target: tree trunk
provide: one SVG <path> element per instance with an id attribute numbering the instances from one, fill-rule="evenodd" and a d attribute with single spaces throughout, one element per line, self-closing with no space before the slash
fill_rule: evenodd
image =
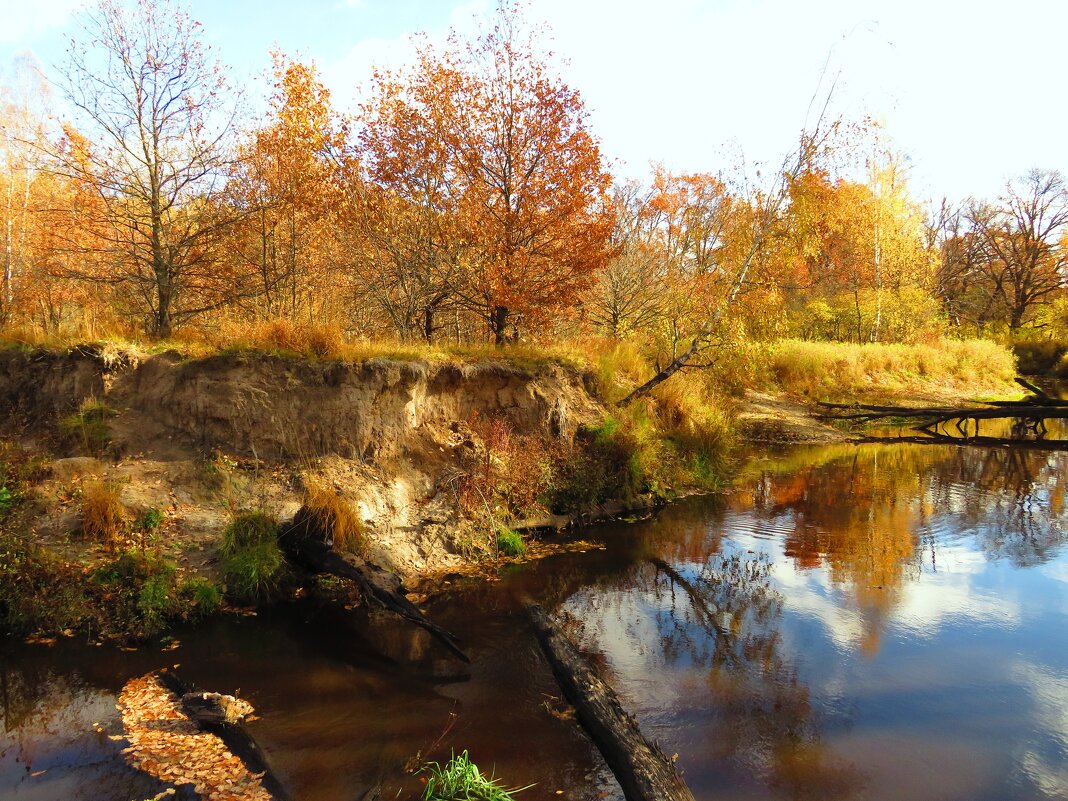
<path id="1" fill-rule="evenodd" d="M 507 341 L 507 330 L 509 311 L 507 307 L 501 306 L 496 306 L 493 310 L 491 324 L 495 339 L 496 346 L 503 346 Z"/>
<path id="2" fill-rule="evenodd" d="M 530 604 L 527 611 L 540 644 L 567 699 L 575 707 L 578 718 L 616 777 L 628 801 L 694 801 L 693 795 L 680 776 L 673 762 L 643 736 L 635 720 L 624 711 L 615 693 L 596 673 L 587 661 L 539 605 Z"/>

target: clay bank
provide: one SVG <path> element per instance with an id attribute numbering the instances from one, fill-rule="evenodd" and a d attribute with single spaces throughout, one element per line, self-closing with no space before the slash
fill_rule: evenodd
<path id="1" fill-rule="evenodd" d="M 450 364 L 375 359 L 361 363 L 325 362 L 248 353 L 188 359 L 173 351 L 141 359 L 131 352 L 85 347 L 63 352 L 6 350 L 0 353 L 0 407 L 24 432 L 23 447 L 52 454 L 43 479 L 33 487 L 26 526 L 59 551 L 80 547 L 78 509 L 70 491 L 90 480 L 112 483 L 131 519 L 150 510 L 161 510 L 169 544 L 178 543 L 192 568 L 206 568 L 212 557 L 212 545 L 235 512 L 260 509 L 283 521 L 296 515 L 308 482 L 329 485 L 353 507 L 362 524 L 368 557 L 406 575 L 456 564 L 475 534 L 456 497 L 466 489 L 492 494 L 489 487 L 464 487 L 486 463 L 498 461 L 512 441 L 539 441 L 548 449 L 570 447 L 579 426 L 595 424 L 605 416 L 589 376 L 554 364 L 528 370 L 504 363 Z M 486 430 L 499 441 L 487 444 L 501 453 L 487 453 Z M 488 514 L 500 517 L 505 510 L 489 507 Z"/>

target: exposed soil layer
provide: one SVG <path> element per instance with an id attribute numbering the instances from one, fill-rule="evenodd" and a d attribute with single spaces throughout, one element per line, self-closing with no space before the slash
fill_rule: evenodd
<path id="1" fill-rule="evenodd" d="M 165 511 L 162 533 L 187 567 L 211 574 L 218 534 L 236 510 L 263 509 L 286 521 L 300 508 L 302 482 L 310 480 L 330 486 L 355 507 L 367 530 L 368 558 L 409 577 L 459 563 L 452 538 L 459 527 L 450 488 L 465 450 L 476 447 L 471 426 L 478 418 L 502 417 L 515 433 L 570 440 L 579 424 L 598 420 L 605 412 L 591 392 L 589 377 L 554 364 L 531 370 L 496 362 L 468 365 L 380 360 L 352 363 L 239 353 L 190 360 L 173 351 L 144 358 L 129 352 L 86 347 L 64 352 L 0 350 L 0 410 L 21 423 L 32 448 L 43 438 L 58 444 L 50 476 L 35 488 L 35 512 L 30 522 L 43 541 L 69 556 L 87 548 L 71 539 L 78 526 L 78 486 L 93 480 L 116 482 L 122 502 L 134 516 L 150 508 Z M 93 455 L 76 442 L 57 440 L 57 422 L 93 401 L 109 407 L 107 447 Z"/>

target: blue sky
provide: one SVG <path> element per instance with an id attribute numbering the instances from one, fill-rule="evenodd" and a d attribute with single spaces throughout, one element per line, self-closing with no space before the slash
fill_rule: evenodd
<path id="1" fill-rule="evenodd" d="M 913 192 L 920 197 L 996 195 L 1006 179 L 1036 166 L 1067 171 L 1064 34 L 1068 27 L 1068 3 L 1061 0 L 895 0 L 531 0 L 528 18 L 548 24 L 554 49 L 568 60 L 564 76 L 586 99 L 595 129 L 620 175 L 643 176 L 652 160 L 680 170 L 713 171 L 738 162 L 776 164 L 795 140 L 826 62 L 840 78 L 834 101 L 836 112 L 879 118 L 892 142 L 910 157 Z M 317 62 L 342 109 L 353 104 L 373 65 L 396 66 L 410 56 L 409 36 L 421 30 L 438 39 L 452 26 L 471 32 L 491 0 L 188 0 L 186 5 L 221 58 L 254 96 L 261 91 L 255 83 L 269 68 L 268 50 L 274 45 Z M 67 39 L 77 31 L 76 10 L 83 0 L 0 0 L 0 65 L 9 65 L 17 53 L 31 51 L 46 68 L 62 60 Z"/>

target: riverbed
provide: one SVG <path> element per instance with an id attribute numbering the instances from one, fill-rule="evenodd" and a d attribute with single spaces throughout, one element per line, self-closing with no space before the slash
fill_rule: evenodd
<path id="1" fill-rule="evenodd" d="M 403 773 L 403 765 L 467 750 L 478 765 L 511 786 L 534 784 L 520 799 L 621 799 L 619 788 L 569 713 L 521 612 L 521 599 L 532 597 L 556 612 L 652 738 L 673 756 L 697 799 L 1047 799 L 1068 797 L 1068 454 L 1021 449 L 988 449 L 935 445 L 838 443 L 754 454 L 725 496 L 679 501 L 648 521 L 601 526 L 576 533 L 605 547 L 512 567 L 496 582 L 456 578 L 429 606 L 430 615 L 462 638 L 473 664 L 464 667 L 417 630 L 387 616 L 325 607 L 309 600 L 242 617 L 226 617 L 178 634 L 179 648 L 124 651 L 63 638 L 52 647 L 5 642 L 0 660 L 0 799 L 141 801 L 162 787 L 124 765 L 115 700 L 126 679 L 176 663 L 184 676 L 209 689 L 239 693 L 258 709 L 249 729 L 266 751 L 274 770 L 296 799 L 352 799 L 380 780 L 388 797 L 419 794 L 419 779 Z"/>

